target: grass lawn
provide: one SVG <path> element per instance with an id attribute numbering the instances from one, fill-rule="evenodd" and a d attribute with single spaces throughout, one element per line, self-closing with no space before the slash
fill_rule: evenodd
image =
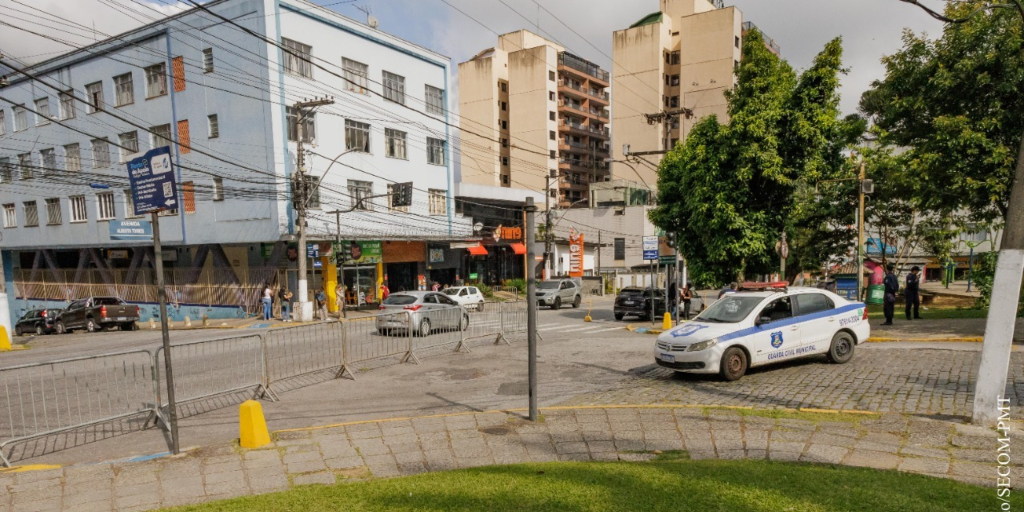
<path id="1" fill-rule="evenodd" d="M 930 308 L 926 310 L 922 308 L 919 313 L 923 319 L 955 319 L 978 318 L 987 318 L 988 309 L 959 308 Z M 883 305 L 869 305 L 868 310 L 869 318 L 873 318 L 884 319 Z M 900 319 L 904 318 L 905 312 L 904 308 L 901 304 L 897 304 L 895 312 L 895 318 Z"/>
<path id="2" fill-rule="evenodd" d="M 835 466 L 756 461 L 690 460 L 664 460 L 652 462 L 556 463 L 495 466 L 330 486 L 307 486 L 280 493 L 236 499 L 172 509 L 179 512 L 246 511 L 335 511 L 356 512 L 379 511 L 506 511 L 639 512 L 662 511 L 795 512 L 808 511 L 923 512 L 1000 510 L 995 489 L 977 487 L 946 480 L 902 473 Z M 1024 508 L 1020 493 L 1011 495 L 1012 510 Z"/>

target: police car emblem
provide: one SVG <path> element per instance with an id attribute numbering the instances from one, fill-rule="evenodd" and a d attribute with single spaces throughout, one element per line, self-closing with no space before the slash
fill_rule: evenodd
<path id="1" fill-rule="evenodd" d="M 670 333 L 672 337 L 683 337 L 691 335 L 697 332 L 702 329 L 709 327 L 705 325 L 693 324 L 689 324 L 681 327 Z"/>
<path id="2" fill-rule="evenodd" d="M 771 333 L 771 346 L 776 349 L 780 347 L 783 343 L 783 335 L 781 331 Z"/>

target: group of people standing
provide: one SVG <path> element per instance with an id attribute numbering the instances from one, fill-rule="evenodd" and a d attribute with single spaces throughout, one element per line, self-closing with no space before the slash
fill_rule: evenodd
<path id="1" fill-rule="evenodd" d="M 281 321 L 286 322 L 292 322 L 291 316 L 293 297 L 292 291 L 282 286 L 277 290 L 276 297 L 281 303 Z M 328 319 L 328 297 L 326 287 L 317 290 L 314 295 L 316 318 L 322 321 Z M 261 301 L 263 308 L 263 319 L 269 321 L 274 317 L 272 311 L 275 294 L 269 281 L 265 286 L 262 294 Z M 345 295 L 346 287 L 339 283 L 336 287 L 335 302 L 340 319 L 346 317 L 345 307 L 346 301 Z M 388 298 L 389 290 L 386 282 L 381 285 L 381 300 Z"/>
<path id="2" fill-rule="evenodd" d="M 687 282 L 680 291 L 675 282 L 669 284 L 668 294 L 668 310 L 674 315 L 679 314 L 681 318 L 689 320 L 691 315 L 691 305 L 693 297 L 692 283 Z M 677 311 L 677 305 L 682 304 L 682 312 Z"/>
<path id="3" fill-rule="evenodd" d="M 906 278 L 906 283 L 904 287 L 905 311 L 907 320 L 921 319 L 919 312 L 920 304 L 919 283 L 920 285 L 919 266 L 913 266 Z M 889 264 L 886 268 L 887 272 L 883 281 L 884 291 L 883 309 L 886 321 L 881 325 L 893 325 L 893 320 L 895 309 L 896 298 L 900 288 L 899 280 L 895 273 L 895 265 Z"/>

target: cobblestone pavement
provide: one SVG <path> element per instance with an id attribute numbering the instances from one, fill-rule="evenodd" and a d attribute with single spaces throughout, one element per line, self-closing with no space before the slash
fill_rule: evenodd
<path id="1" fill-rule="evenodd" d="M 818 408 L 905 413 L 909 414 L 969 417 L 973 406 L 972 394 L 981 353 L 976 351 L 887 349 L 860 350 L 850 363 L 843 365 L 829 364 L 822 359 L 809 359 L 755 369 L 737 382 L 725 382 L 715 376 L 680 374 L 652 365 L 635 370 L 632 378 L 611 390 L 584 394 L 570 399 L 560 405 L 669 404 L 737 405 L 759 407 Z M 1024 353 L 1014 353 L 1011 358 L 1011 374 L 1007 392 L 1017 411 L 1024 395 Z"/>
<path id="2" fill-rule="evenodd" d="M 183 456 L 129 464 L 100 464 L 0 475 L 0 486 L 7 491 L 0 499 L 0 511 L 135 511 L 285 490 L 298 485 L 325 484 L 486 465 L 554 461 L 642 461 L 654 457 L 654 451 L 685 450 L 691 459 L 762 459 L 840 464 L 919 473 L 982 485 L 995 485 L 998 436 L 993 430 L 898 414 L 872 415 L 817 415 L 815 419 L 770 418 L 733 410 L 659 407 L 600 408 L 555 408 L 542 410 L 544 422 L 533 424 L 503 411 L 380 421 L 277 433 L 275 442 L 260 450 L 243 450 L 230 446 L 193 451 Z M 1024 468 L 1019 465 L 1010 467 L 1014 483 L 1024 479 Z"/>

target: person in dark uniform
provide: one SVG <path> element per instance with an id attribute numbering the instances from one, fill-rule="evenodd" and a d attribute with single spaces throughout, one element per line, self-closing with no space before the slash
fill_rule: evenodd
<path id="1" fill-rule="evenodd" d="M 887 273 L 883 280 L 884 288 L 884 297 L 883 308 L 886 321 L 881 325 L 893 325 L 893 321 L 896 296 L 899 290 L 899 284 L 898 279 L 894 272 L 894 265 L 890 264 L 887 267 Z"/>
<path id="2" fill-rule="evenodd" d="M 906 277 L 905 294 L 905 303 L 906 301 L 905 313 L 908 320 L 912 319 L 911 314 L 913 307 L 913 319 L 921 319 L 919 312 L 920 305 L 919 290 L 919 285 L 920 279 L 918 274 L 921 269 L 917 266 L 912 266 L 910 274 Z"/>
<path id="3" fill-rule="evenodd" d="M 676 309 L 679 295 L 676 281 L 672 281 L 669 285 L 666 298 L 667 302 L 667 307 L 666 311 L 670 313 L 674 318 L 677 312 Z"/>

